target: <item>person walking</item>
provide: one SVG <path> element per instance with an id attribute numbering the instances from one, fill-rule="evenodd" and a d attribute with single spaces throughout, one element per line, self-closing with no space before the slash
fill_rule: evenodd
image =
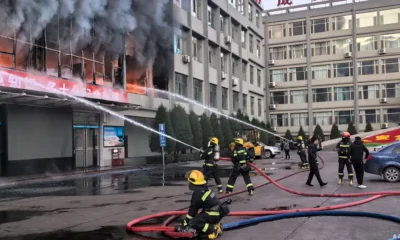
<path id="1" fill-rule="evenodd" d="M 327 183 L 322 181 L 319 171 L 318 167 L 317 154 L 318 151 L 322 150 L 322 149 L 321 145 L 319 145 L 317 137 L 313 136 L 310 140 L 310 142 L 308 146 L 308 157 L 310 172 L 307 180 L 306 185 L 310 186 L 314 186 L 311 183 L 314 176 L 315 175 L 321 187 L 326 185 Z"/>
<path id="2" fill-rule="evenodd" d="M 281 158 L 283 158 L 284 152 L 284 140 L 281 140 L 280 146 L 281 154 Z"/>
<path id="3" fill-rule="evenodd" d="M 290 159 L 290 145 L 288 140 L 285 140 L 284 147 L 285 155 L 285 159 Z"/>
<path id="4" fill-rule="evenodd" d="M 220 149 L 219 142 L 218 138 L 214 137 L 212 137 L 209 141 L 209 142 L 206 149 L 201 155 L 201 159 L 205 160 L 204 163 L 203 167 L 203 171 L 206 181 L 208 182 L 211 177 L 213 177 L 217 186 L 219 194 L 223 192 L 222 188 L 222 184 L 219 175 L 219 170 L 218 166 L 216 162 L 219 160 L 220 154 Z"/>
<path id="5" fill-rule="evenodd" d="M 366 160 L 369 156 L 369 151 L 362 142 L 361 137 L 355 137 L 355 141 L 350 145 L 350 156 L 351 162 L 354 168 L 354 170 L 356 174 L 357 184 L 358 182 L 358 188 L 363 189 L 367 187 L 363 184 L 364 170 L 364 161 L 363 163 L 364 156 L 363 156 L 365 152 L 365 158 Z"/>
<path id="6" fill-rule="evenodd" d="M 350 133 L 348 132 L 343 132 L 342 136 L 342 140 L 338 143 L 336 147 L 338 152 L 339 158 L 338 174 L 339 178 L 338 184 L 342 184 L 343 182 L 344 172 L 344 167 L 346 166 L 348 174 L 349 182 L 350 185 L 353 185 L 353 175 L 354 175 L 351 162 L 350 159 L 350 143 L 351 145 L 350 137 Z"/>

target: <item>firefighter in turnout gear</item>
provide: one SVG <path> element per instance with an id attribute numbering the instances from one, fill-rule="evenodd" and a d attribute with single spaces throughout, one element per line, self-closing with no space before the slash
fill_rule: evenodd
<path id="1" fill-rule="evenodd" d="M 222 193 L 222 184 L 220 179 L 218 175 L 218 165 L 215 163 L 219 160 L 220 154 L 219 150 L 220 152 L 219 142 L 218 138 L 214 137 L 212 137 L 209 142 L 207 148 L 201 155 L 201 159 L 204 159 L 203 172 L 205 176 L 205 180 L 208 181 L 212 177 L 213 177 L 217 185 L 219 193 Z"/>
<path id="2" fill-rule="evenodd" d="M 215 239 L 222 234 L 221 222 L 222 218 L 228 215 L 230 211 L 227 205 L 231 203 L 231 199 L 221 204 L 220 200 L 216 196 L 206 185 L 204 174 L 197 170 L 193 170 L 186 175 L 189 182 L 189 189 L 193 191 L 189 210 L 181 226 L 175 228 L 175 231 L 182 232 L 192 232 L 196 238 L 198 236 L 202 238 Z"/>
<path id="3" fill-rule="evenodd" d="M 306 169 L 309 168 L 309 165 L 307 161 L 306 154 L 306 149 L 304 141 L 302 136 L 298 136 L 297 143 L 297 152 L 300 158 L 301 162 L 301 167 L 302 169 Z"/>
<path id="4" fill-rule="evenodd" d="M 350 133 L 346 132 L 343 132 L 342 136 L 342 140 L 337 144 L 336 148 L 338 152 L 339 160 L 338 174 L 339 178 L 338 184 L 342 184 L 344 175 L 343 170 L 344 172 L 344 166 L 346 165 L 347 170 L 350 183 L 350 185 L 353 185 L 353 171 L 351 162 L 350 157 L 350 147 L 351 143 L 350 138 Z"/>
<path id="5" fill-rule="evenodd" d="M 235 140 L 235 149 L 233 153 L 232 163 L 234 164 L 233 169 L 230 175 L 227 185 L 226 189 L 226 193 L 232 193 L 236 180 L 239 175 L 242 175 L 249 193 L 251 196 L 254 194 L 254 190 L 252 182 L 251 183 L 250 172 L 251 168 L 248 162 L 252 162 L 254 158 L 252 151 L 249 151 L 243 146 L 244 142 L 240 137 Z"/>

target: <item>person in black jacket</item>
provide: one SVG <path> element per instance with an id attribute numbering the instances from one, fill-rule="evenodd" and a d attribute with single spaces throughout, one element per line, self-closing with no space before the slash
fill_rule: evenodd
<path id="1" fill-rule="evenodd" d="M 314 186 L 311 183 L 314 176 L 315 175 L 321 187 L 326 185 L 328 183 L 323 182 L 320 175 L 318 167 L 317 154 L 318 151 L 322 150 L 321 146 L 317 144 L 319 142 L 317 138 L 317 137 L 313 136 L 308 147 L 308 158 L 310 169 L 310 171 L 309 176 L 307 180 L 306 185 L 310 186 Z"/>
<path id="2" fill-rule="evenodd" d="M 222 188 L 222 184 L 218 172 L 219 174 L 219 169 L 217 164 L 215 163 L 219 160 L 220 154 L 219 150 L 220 152 L 219 142 L 218 138 L 214 137 L 212 137 L 209 142 L 206 150 L 202 153 L 200 158 L 205 160 L 204 163 L 203 168 L 203 172 L 205 176 L 206 181 L 208 182 L 211 177 L 213 177 L 217 185 L 219 193 L 223 192 Z"/>
<path id="3" fill-rule="evenodd" d="M 365 158 L 369 158 L 369 151 L 362 142 L 361 137 L 356 137 L 354 142 L 350 145 L 350 151 L 351 161 L 353 165 L 357 180 L 358 184 L 358 188 L 364 189 L 367 186 L 363 185 L 364 170 L 363 153 L 365 153 Z"/>

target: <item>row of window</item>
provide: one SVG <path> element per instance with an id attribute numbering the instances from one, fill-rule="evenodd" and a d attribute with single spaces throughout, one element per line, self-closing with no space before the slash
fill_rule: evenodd
<path id="1" fill-rule="evenodd" d="M 320 102 L 343 101 L 354 100 L 354 86 L 343 86 L 341 87 L 334 87 L 332 92 L 332 87 L 326 88 L 316 88 L 312 89 L 313 102 Z M 381 97 L 384 98 L 400 98 L 400 83 L 388 83 L 382 85 L 382 89 L 380 90 L 378 85 L 368 85 L 358 86 L 358 99 L 378 99 Z M 281 91 L 275 91 L 270 93 L 271 104 L 293 104 L 308 103 L 308 91 L 305 89 L 301 90 Z"/>
<path id="2" fill-rule="evenodd" d="M 336 111 L 333 113 L 332 111 L 320 112 L 313 112 L 313 121 L 314 125 L 332 125 L 334 121 L 337 124 L 345 125 L 351 122 L 355 122 L 354 110 L 346 110 L 344 111 Z M 289 114 L 285 113 L 281 114 L 271 114 L 270 119 L 272 126 L 277 127 L 300 126 L 305 126 L 309 125 L 309 120 L 307 111 L 300 113 L 293 113 Z M 381 111 L 377 109 L 364 109 L 359 111 L 359 117 L 358 121 L 362 124 L 371 123 L 381 123 Z M 400 122 L 400 108 L 394 108 L 390 109 L 383 109 L 383 122 L 388 123 L 392 122 L 396 123 Z"/>
<path id="3" fill-rule="evenodd" d="M 370 75 L 382 73 L 398 73 L 400 69 L 400 62 L 398 57 L 394 58 L 389 58 L 378 60 L 372 60 L 358 61 L 357 63 L 358 75 Z M 353 62 L 344 62 L 342 63 L 328 64 L 312 66 L 311 69 L 311 79 L 315 80 L 322 79 L 320 80 L 331 78 L 348 77 L 353 76 Z M 307 71 L 307 67 L 303 66 L 296 67 L 270 70 L 270 81 L 279 83 L 280 82 L 296 81 L 307 80 L 308 78 Z M 381 69 L 379 66 L 380 63 Z"/>
<path id="4" fill-rule="evenodd" d="M 311 56 L 317 56 L 332 55 L 349 53 L 353 51 L 352 40 L 351 38 L 347 38 L 341 39 L 315 42 L 311 43 Z M 380 40 L 380 48 L 385 49 L 389 49 L 400 48 L 400 34 L 398 33 L 391 34 L 381 35 L 379 41 L 379 36 L 357 37 L 357 51 L 372 51 L 380 49 L 379 48 L 378 44 Z M 288 46 L 271 47 L 269 50 L 270 58 L 272 60 L 279 60 L 288 59 L 303 58 L 307 57 L 307 47 L 305 43 L 301 44 L 297 44 Z"/>
<path id="5" fill-rule="evenodd" d="M 379 25 L 396 24 L 400 23 L 400 9 L 399 8 L 395 9 L 385 10 L 364 13 L 360 13 L 356 14 L 356 27 L 359 28 L 375 26 Z M 319 33 L 331 31 L 337 31 L 351 29 L 352 27 L 352 15 L 345 15 L 343 16 L 337 16 L 321 18 L 311 20 L 311 33 Z M 269 37 L 271 39 L 277 39 L 290 36 L 306 35 L 306 30 L 307 22 L 303 20 L 294 22 L 279 24 L 268 27 Z"/>

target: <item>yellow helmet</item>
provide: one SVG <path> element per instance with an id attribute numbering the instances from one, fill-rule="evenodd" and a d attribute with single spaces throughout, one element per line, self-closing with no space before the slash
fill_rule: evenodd
<path id="1" fill-rule="evenodd" d="M 302 141 L 303 139 L 303 137 L 302 136 L 298 136 L 298 140 Z"/>
<path id="2" fill-rule="evenodd" d="M 214 137 L 213 137 L 209 140 L 209 144 L 210 143 L 217 145 L 219 144 L 219 142 L 218 138 Z"/>
<path id="3" fill-rule="evenodd" d="M 244 144 L 244 142 L 242 138 L 236 138 L 235 141 L 235 143 L 242 145 Z"/>
<path id="4" fill-rule="evenodd" d="M 205 185 L 206 183 L 206 181 L 203 173 L 197 170 L 193 170 L 193 171 L 188 172 L 186 177 L 189 182 L 195 185 Z"/>

